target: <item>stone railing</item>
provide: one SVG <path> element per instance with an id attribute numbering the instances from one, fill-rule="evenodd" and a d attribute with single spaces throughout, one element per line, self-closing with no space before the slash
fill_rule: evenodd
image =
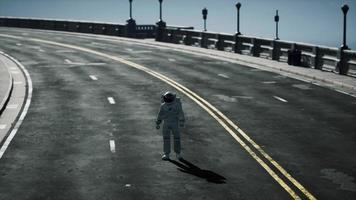
<path id="1" fill-rule="evenodd" d="M 121 24 L 105 23 L 97 22 L 75 21 L 58 20 L 46 19 L 24 18 L 0 17 L 0 26 L 13 27 L 26 28 L 39 29 L 50 30 L 65 31 L 85 33 L 99 34 L 108 35 L 128 37 L 150 38 L 154 38 L 155 32 L 155 25 L 136 25 L 133 30 L 129 29 L 127 25 Z"/>
<path id="2" fill-rule="evenodd" d="M 139 38 L 154 38 L 158 33 L 160 37 L 156 38 L 159 41 L 200 47 L 232 52 L 270 59 L 282 62 L 287 62 L 292 65 L 302 66 L 321 70 L 336 71 L 342 74 L 356 77 L 356 51 L 346 50 L 342 50 L 335 48 L 326 47 L 280 40 L 269 39 L 239 35 L 209 32 L 205 32 L 193 30 L 193 27 L 174 26 L 170 26 L 159 28 L 155 25 L 136 25 L 130 28 L 128 25 L 107 23 L 78 21 L 54 20 L 44 19 L 24 18 L 0 17 L 0 26 L 52 30 L 87 33 Z"/>
<path id="3" fill-rule="evenodd" d="M 342 74 L 356 77 L 356 51 L 347 50 L 341 51 L 340 49 L 287 41 L 245 36 L 241 35 L 228 34 L 208 32 L 203 32 L 195 30 L 179 29 L 173 29 L 169 27 L 163 30 L 163 34 L 162 41 L 172 43 L 181 44 L 219 50 L 223 51 L 227 51 L 269 59 L 283 62 L 287 62 L 292 65 L 307 67 L 327 71 L 336 71 Z"/>

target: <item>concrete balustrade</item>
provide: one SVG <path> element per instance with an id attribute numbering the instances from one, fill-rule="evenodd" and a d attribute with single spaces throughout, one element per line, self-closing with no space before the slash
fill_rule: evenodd
<path id="1" fill-rule="evenodd" d="M 172 43 L 199 46 L 203 48 L 211 48 L 223 51 L 231 51 L 236 53 L 243 54 L 270 59 L 282 62 L 287 62 L 289 52 L 300 52 L 301 56 L 300 65 L 321 70 L 338 71 L 342 74 L 347 74 L 356 77 L 356 52 L 349 50 L 342 51 L 341 49 L 313 45 L 309 44 L 286 41 L 236 35 L 220 33 L 205 32 L 193 30 L 193 27 L 169 26 L 160 30 L 154 25 L 136 25 L 133 27 L 127 27 L 129 25 L 92 22 L 74 21 L 26 18 L 0 17 L 0 26 L 9 27 L 27 28 L 51 30 L 76 32 L 100 34 L 118 36 L 144 38 L 154 38 L 158 30 L 162 35 L 160 41 Z"/>
<path id="2" fill-rule="evenodd" d="M 300 64 L 301 66 L 330 71 L 339 71 L 340 67 L 346 67 L 346 72 L 348 75 L 352 75 L 356 74 L 356 52 L 347 50 L 342 53 L 340 49 L 313 45 L 309 44 L 292 42 L 288 41 L 268 39 L 264 38 L 250 37 L 242 35 L 234 35 L 192 30 L 174 29 L 167 28 L 164 32 L 165 42 L 176 43 L 176 44 L 181 43 L 186 45 L 199 46 L 203 48 L 212 48 L 223 51 L 232 51 L 236 53 L 245 54 L 257 57 L 261 57 L 287 63 L 289 52 L 294 51 L 300 52 L 301 56 Z"/>

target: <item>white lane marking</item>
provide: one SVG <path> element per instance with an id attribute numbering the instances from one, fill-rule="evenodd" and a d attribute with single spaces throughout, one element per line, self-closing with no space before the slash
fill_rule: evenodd
<path id="1" fill-rule="evenodd" d="M 17 85 L 22 84 L 24 83 L 21 81 L 15 81 L 13 84 Z"/>
<path id="2" fill-rule="evenodd" d="M 311 90 L 312 88 L 311 89 L 310 84 L 294 84 L 291 86 L 302 90 Z"/>
<path id="3" fill-rule="evenodd" d="M 71 50 L 57 50 L 54 52 L 59 53 L 74 53 L 77 51 Z"/>
<path id="4" fill-rule="evenodd" d="M 67 59 L 65 59 L 65 62 L 69 64 L 72 64 L 73 62 L 71 60 Z"/>
<path id="5" fill-rule="evenodd" d="M 3 130 L 8 126 L 5 124 L 0 124 L 0 129 Z"/>
<path id="6" fill-rule="evenodd" d="M 99 79 L 95 76 L 93 75 L 92 75 L 88 76 L 93 80 L 95 81 Z"/>
<path id="7" fill-rule="evenodd" d="M 167 59 L 171 62 L 176 62 L 176 60 L 171 58 Z"/>
<path id="8" fill-rule="evenodd" d="M 275 84 L 277 82 L 275 81 L 265 81 L 261 83 L 265 84 Z"/>
<path id="9" fill-rule="evenodd" d="M 125 187 L 131 187 L 131 184 L 125 184 Z"/>
<path id="10" fill-rule="evenodd" d="M 16 43 L 17 46 L 22 46 L 22 44 L 20 43 Z"/>
<path id="11" fill-rule="evenodd" d="M 212 95 L 214 96 L 221 100 L 228 102 L 231 102 L 232 103 L 237 101 L 236 98 L 227 96 L 225 95 L 218 94 L 216 95 Z"/>
<path id="12" fill-rule="evenodd" d="M 88 63 L 74 62 L 70 61 L 72 60 L 66 59 L 64 60 L 66 64 L 70 65 L 83 66 L 95 66 L 104 65 L 107 63 Z"/>
<path id="13" fill-rule="evenodd" d="M 228 79 L 230 78 L 230 77 L 224 74 L 218 74 L 218 76 Z"/>
<path id="14" fill-rule="evenodd" d="M 322 86 L 318 83 L 314 82 L 311 83 L 317 86 Z"/>
<path id="15" fill-rule="evenodd" d="M 18 130 L 27 114 L 29 107 L 31 103 L 32 94 L 33 90 L 31 77 L 25 67 L 18 61 L 12 57 L 6 54 L 2 54 L 4 55 L 17 64 L 22 70 L 26 77 L 27 81 L 27 93 L 28 93 L 25 105 L 21 114 L 13 129 L 10 133 L 1 147 L 0 152 L 0 159 L 2 158 L 4 154 Z"/>
<path id="16" fill-rule="evenodd" d="M 288 101 L 282 98 L 277 96 L 273 96 L 274 98 L 285 103 L 288 102 Z"/>
<path id="17" fill-rule="evenodd" d="M 116 103 L 113 97 L 109 97 L 107 98 L 110 104 L 115 104 Z"/>
<path id="18" fill-rule="evenodd" d="M 260 69 L 255 68 L 256 69 L 251 69 L 250 71 L 254 72 L 263 71 Z"/>
<path id="19" fill-rule="evenodd" d="M 18 105 L 16 104 L 11 104 L 13 105 L 9 105 L 5 108 L 10 109 L 14 109 L 18 108 Z"/>
<path id="20" fill-rule="evenodd" d="M 253 97 L 249 96 L 233 96 L 234 98 L 247 99 L 253 99 Z"/>
<path id="21" fill-rule="evenodd" d="M 349 93 L 341 90 L 336 89 L 334 90 L 336 91 L 343 94 L 353 96 Z"/>
<path id="22" fill-rule="evenodd" d="M 134 51 L 134 50 L 130 48 L 126 48 L 127 51 L 133 53 L 150 53 L 153 51 L 145 50 L 140 50 Z"/>
<path id="23" fill-rule="evenodd" d="M 114 140 L 110 140 L 109 145 L 110 143 L 110 150 L 113 154 L 114 153 L 116 152 L 115 145 L 115 141 Z"/>

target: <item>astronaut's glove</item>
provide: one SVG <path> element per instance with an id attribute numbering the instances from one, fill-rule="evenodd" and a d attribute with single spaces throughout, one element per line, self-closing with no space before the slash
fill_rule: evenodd
<path id="1" fill-rule="evenodd" d="M 157 120 L 156 123 L 156 129 L 160 129 L 160 125 L 162 121 L 161 120 Z"/>

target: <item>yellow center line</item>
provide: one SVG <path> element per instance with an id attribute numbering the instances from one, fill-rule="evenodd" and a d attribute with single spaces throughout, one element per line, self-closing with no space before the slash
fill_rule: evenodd
<path id="1" fill-rule="evenodd" d="M 182 85 L 167 77 L 161 74 L 139 64 L 131 62 L 122 58 L 110 55 L 86 48 L 81 47 L 67 44 L 54 42 L 40 39 L 27 39 L 26 40 L 43 43 L 55 45 L 78 50 L 86 52 L 111 59 L 125 64 L 145 72 L 165 82 L 187 96 L 195 102 L 212 116 L 253 158 L 257 161 L 277 183 L 288 192 L 293 199 L 301 199 L 264 161 L 230 128 L 229 128 L 228 124 L 232 127 L 262 155 L 285 177 L 301 191 L 307 198 L 312 200 L 317 199 L 309 192 L 295 179 L 281 166 L 273 159 L 256 143 L 241 129 L 234 123 L 223 114 L 219 110 L 204 99 L 192 91 Z M 2 34 L 0 36 L 15 38 L 13 36 Z M 16 39 L 25 39 L 21 37 L 16 37 Z M 223 122 L 226 121 L 227 123 Z"/>

